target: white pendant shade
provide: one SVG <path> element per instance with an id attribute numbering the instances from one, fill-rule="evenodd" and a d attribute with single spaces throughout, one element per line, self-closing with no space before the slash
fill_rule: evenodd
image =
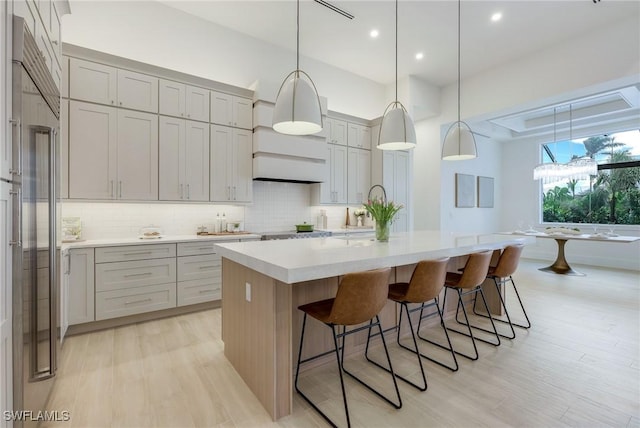
<path id="1" fill-rule="evenodd" d="M 398 102 L 393 102 L 387 109 L 386 113 L 384 114 L 380 128 L 379 137 L 377 148 L 384 150 L 404 150 L 414 148 L 417 140 L 414 125 L 409 115 L 403 106 Z"/>
<path id="2" fill-rule="evenodd" d="M 273 129 L 280 133 L 292 135 L 307 135 L 316 133 L 321 131 L 323 127 L 321 109 L 319 98 L 315 87 L 306 73 L 300 70 L 296 70 L 289 74 L 285 79 L 278 94 L 273 114 Z"/>
<path id="3" fill-rule="evenodd" d="M 442 160 L 465 160 L 477 158 L 477 151 L 475 137 L 466 123 L 459 121 L 451 125 L 445 137 L 442 152 Z"/>

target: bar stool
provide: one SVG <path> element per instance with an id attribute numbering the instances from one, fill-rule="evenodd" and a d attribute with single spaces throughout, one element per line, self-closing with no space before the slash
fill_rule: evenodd
<path id="1" fill-rule="evenodd" d="M 417 264 L 413 272 L 409 283 L 396 283 L 389 285 L 388 299 L 400 304 L 400 315 L 397 330 L 397 342 L 399 346 L 417 355 L 422 377 L 423 387 L 397 374 L 395 376 L 421 391 L 425 391 L 428 385 L 421 357 L 425 358 L 453 371 L 458 370 L 458 364 L 447 330 L 444 326 L 444 321 L 438 303 L 438 297 L 444 286 L 449 258 L 421 261 Z M 448 348 L 438 343 L 420 336 L 420 328 L 423 319 L 431 317 L 433 313 L 424 316 L 424 310 L 432 306 L 435 306 L 449 346 Z M 420 352 L 417 342 L 416 336 L 425 341 L 450 351 L 454 362 L 454 367 L 449 366 Z M 406 315 L 414 345 L 413 349 L 401 343 L 400 336 L 403 314 L 404 312 Z M 410 314 L 420 310 L 417 334 L 414 329 Z M 421 305 L 409 310 L 409 303 L 417 303 Z M 375 361 L 369 360 L 377 365 Z"/>
<path id="2" fill-rule="evenodd" d="M 335 298 L 309 303 L 298 307 L 304 314 L 295 380 L 295 389 L 328 423 L 335 427 L 338 426 L 308 398 L 299 388 L 298 381 L 300 365 L 331 353 L 335 352 L 339 373 L 347 424 L 351 426 L 343 375 L 343 371 L 398 410 L 403 406 L 378 315 L 386 303 L 387 298 L 390 269 L 386 268 L 377 270 L 346 274 L 341 280 Z M 378 327 L 382 340 L 397 398 L 397 404 L 374 389 L 352 373 L 346 370 L 344 366 L 344 359 L 345 337 L 351 334 L 368 329 L 370 331 L 373 326 Z M 328 326 L 333 331 L 334 349 L 305 359 L 301 359 L 307 316 L 314 318 Z M 346 326 L 361 324 L 369 320 L 367 325 L 347 331 Z M 342 339 L 342 345 L 338 344 L 338 339 Z M 339 331 L 339 326 L 343 326 L 341 334 Z"/>
<path id="3" fill-rule="evenodd" d="M 510 339 L 514 339 L 516 335 L 514 326 L 526 329 L 530 328 L 531 324 L 519 294 L 512 276 L 517 269 L 520 257 L 524 247 L 525 246 L 521 244 L 506 246 L 501 254 L 495 267 L 489 267 L 487 278 L 493 279 L 507 320 L 500 319 L 491 315 L 485 315 L 476 311 L 475 300 L 474 303 L 474 313 L 479 316 L 487 317 L 491 316 L 494 320 L 505 324 L 509 324 L 511 332 L 510 336 L 500 334 L 500 336 Z M 509 281 L 512 285 L 526 321 L 526 325 L 512 322 L 512 321 L 507 309 L 505 300 L 506 296 L 506 286 Z M 500 288 L 501 285 L 505 285 L 505 298 L 503 298 Z"/>
<path id="4" fill-rule="evenodd" d="M 458 294 L 458 298 L 455 319 L 459 324 L 465 325 L 468 329 L 468 333 L 447 327 L 448 330 L 470 337 L 473 345 L 475 357 L 458 351 L 453 351 L 458 354 L 472 360 L 477 360 L 479 356 L 476 341 L 477 340 L 496 346 L 500 346 L 500 337 L 497 331 L 492 317 L 489 317 L 494 331 L 471 325 L 462 298 L 467 295 L 474 294 L 474 303 L 475 297 L 479 292 L 488 314 L 490 313 L 486 299 L 481 286 L 487 275 L 492 255 L 492 250 L 487 251 L 470 254 L 462 274 L 457 273 L 447 272 L 445 283 L 445 295 L 443 301 L 443 311 L 446 306 L 447 291 L 452 290 L 456 290 Z M 473 336 L 472 328 L 495 334 L 496 342 Z M 461 308 L 464 315 L 465 322 L 460 321 L 457 317 Z"/>

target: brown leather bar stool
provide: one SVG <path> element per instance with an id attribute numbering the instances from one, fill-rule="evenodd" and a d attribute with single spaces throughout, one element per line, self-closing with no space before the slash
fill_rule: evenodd
<path id="1" fill-rule="evenodd" d="M 403 406 L 378 315 L 385 305 L 387 299 L 390 268 L 347 274 L 341 280 L 335 298 L 309 303 L 297 308 L 304 312 L 303 322 L 295 381 L 295 389 L 328 423 L 335 427 L 338 426 L 323 412 L 301 391 L 298 385 L 299 370 L 301 364 L 335 352 L 339 372 L 347 424 L 351 426 L 343 376 L 343 371 L 398 410 Z M 397 404 L 367 384 L 344 367 L 345 336 L 365 330 L 369 330 L 376 325 L 381 336 L 389 368 L 384 370 L 390 371 L 397 397 Z M 323 323 L 332 330 L 334 342 L 334 349 L 305 359 L 301 357 L 304 339 L 307 315 Z M 347 332 L 346 327 L 361 324 L 368 321 L 367 325 L 356 327 Z M 338 339 L 343 339 L 340 347 Z M 338 332 L 341 325 L 342 333 Z"/>
<path id="2" fill-rule="evenodd" d="M 470 254 L 462 274 L 449 272 L 447 273 L 445 283 L 445 295 L 443 301 L 443 311 L 446 306 L 447 291 L 452 290 L 456 290 L 458 294 L 458 299 L 455 319 L 458 323 L 467 326 L 468 333 L 447 327 L 448 330 L 470 337 L 474 348 L 475 356 L 471 356 L 455 350 L 456 353 L 472 360 L 477 360 L 479 356 L 476 341 L 477 340 L 496 346 L 500 346 L 500 337 L 493 322 L 493 318 L 489 317 L 494 331 L 487 330 L 476 326 L 472 326 L 469 320 L 462 298 L 467 295 L 480 293 L 483 302 L 487 313 L 490 313 L 486 299 L 481 286 L 487 275 L 492 255 L 492 250 Z M 485 339 L 474 336 L 472 328 L 489 332 L 495 335 L 496 339 L 495 343 Z M 461 308 L 464 315 L 465 321 L 463 322 L 457 318 Z"/>
<path id="3" fill-rule="evenodd" d="M 389 285 L 388 299 L 400 304 L 400 315 L 397 330 L 397 342 L 399 346 L 417 355 L 422 377 L 423 387 L 397 374 L 395 376 L 421 391 L 425 391 L 428 386 L 421 356 L 453 371 L 458 370 L 458 363 L 450 341 L 438 303 L 438 297 L 444 286 L 449 258 L 443 258 L 436 260 L 427 260 L 419 262 L 416 266 L 409 283 L 396 283 Z M 423 319 L 430 317 L 435 314 L 424 315 L 424 309 L 435 306 L 449 346 L 448 348 L 435 342 L 419 336 L 420 328 Z M 454 367 L 449 366 L 420 352 L 416 339 L 417 335 L 423 340 L 450 351 L 454 362 Z M 400 342 L 400 336 L 403 314 L 405 312 L 410 329 L 414 348 L 410 348 Z M 420 315 L 417 333 L 414 329 L 410 314 L 420 310 Z M 412 303 L 421 305 L 411 309 L 407 306 Z M 375 361 L 369 360 L 377 365 Z"/>
<path id="4" fill-rule="evenodd" d="M 500 334 L 500 336 L 510 339 L 514 339 L 516 335 L 514 326 L 526 329 L 530 328 L 531 324 L 518 291 L 512 277 L 518 266 L 520 257 L 525 245 L 521 244 L 506 246 L 501 254 L 495 267 L 489 267 L 487 278 L 493 279 L 503 308 L 507 319 L 505 320 L 489 315 L 478 313 L 474 301 L 474 313 L 480 316 L 487 317 L 491 316 L 493 320 L 510 325 L 511 336 Z M 512 321 L 507 309 L 505 300 L 506 296 L 506 284 L 511 283 L 525 318 L 527 324 L 519 324 Z M 505 285 L 505 298 L 503 298 L 500 288 L 501 285 Z"/>

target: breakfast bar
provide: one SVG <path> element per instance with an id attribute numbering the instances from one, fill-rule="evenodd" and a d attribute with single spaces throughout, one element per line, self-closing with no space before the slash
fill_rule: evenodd
<path id="1" fill-rule="evenodd" d="M 534 237 L 491 234 L 463 235 L 437 231 L 418 231 L 393 235 L 388 242 L 379 242 L 370 237 L 334 237 L 291 240 L 227 243 L 216 246 L 223 259 L 222 268 L 222 334 L 225 355 L 274 420 L 290 414 L 292 410 L 294 358 L 292 350 L 297 350 L 302 316 L 296 308 L 305 303 L 335 296 L 340 276 L 348 273 L 387 267 L 393 268 L 392 280 L 408 280 L 415 264 L 422 260 L 451 257 L 450 270 L 460 268 L 468 254 L 486 250 L 499 250 L 509 245 L 534 243 Z M 332 347 L 332 337 L 320 326 L 307 327 L 310 340 L 305 340 L 304 353 L 315 353 Z M 383 327 L 388 328 L 395 325 L 397 317 L 394 305 L 389 302 L 381 314 Z M 366 336 L 347 342 L 352 350 L 362 346 Z"/>

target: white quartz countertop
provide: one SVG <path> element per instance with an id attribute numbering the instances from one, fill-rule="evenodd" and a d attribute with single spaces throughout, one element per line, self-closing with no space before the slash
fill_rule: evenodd
<path id="1" fill-rule="evenodd" d="M 422 260 L 444 257 L 456 257 L 483 250 L 503 248 L 508 245 L 519 243 L 530 244 L 535 243 L 535 237 L 492 234 L 470 234 L 458 235 L 447 232 L 433 231 L 417 231 L 391 235 L 389 242 L 379 242 L 370 237 L 336 237 L 226 243 L 215 244 L 219 254 L 226 258 L 285 283 L 293 283 L 336 276 L 351 272 L 412 264 Z"/>
<path id="2" fill-rule="evenodd" d="M 226 242 L 230 241 L 237 242 L 237 240 L 259 240 L 262 235 L 254 234 L 242 234 L 232 235 L 234 234 L 201 236 L 195 235 L 169 235 L 154 239 L 126 238 L 116 238 L 88 240 L 66 243 L 62 243 L 62 250 L 74 248 L 105 247 L 127 245 L 140 245 L 202 241 L 221 241 Z"/>

